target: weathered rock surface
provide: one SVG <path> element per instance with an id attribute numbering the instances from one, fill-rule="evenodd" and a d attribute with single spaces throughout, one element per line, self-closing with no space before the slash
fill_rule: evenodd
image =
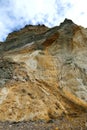
<path id="1" fill-rule="evenodd" d="M 47 120 L 51 118 L 57 118 L 64 115 L 77 114 L 84 112 L 86 112 L 87 108 L 87 29 L 84 28 L 73 23 L 71 20 L 65 19 L 65 21 L 58 26 L 50 29 L 44 26 L 28 26 L 18 32 L 15 32 L 9 35 L 7 39 L 4 43 L 0 44 L 0 121 L 15 121 L 32 120 L 45 119 Z"/>

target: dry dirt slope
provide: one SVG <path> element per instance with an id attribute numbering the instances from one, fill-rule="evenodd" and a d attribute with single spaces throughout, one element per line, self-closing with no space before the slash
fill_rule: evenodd
<path id="1" fill-rule="evenodd" d="M 74 24 L 71 20 L 65 19 L 65 21 L 58 26 L 50 29 L 44 26 L 27 26 L 23 29 L 18 32 L 13 32 L 15 33 L 10 34 L 5 42 L 0 44 L 0 121 L 9 121 L 13 122 L 34 120 L 43 119 L 47 120 L 52 119 L 57 119 L 63 116 L 70 116 L 82 114 L 87 112 L 87 29 Z"/>

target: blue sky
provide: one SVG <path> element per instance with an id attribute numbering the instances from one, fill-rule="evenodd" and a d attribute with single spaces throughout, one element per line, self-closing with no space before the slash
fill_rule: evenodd
<path id="1" fill-rule="evenodd" d="M 34 25 L 39 24 L 44 24 L 49 27 L 57 26 L 58 25 L 66 18 L 72 19 L 76 24 L 81 25 L 85 27 L 87 27 L 87 21 L 86 23 L 87 13 L 87 5 L 86 7 L 87 0 L 0 0 L 0 41 L 6 40 L 5 39 L 9 33 L 15 30 L 17 30 L 24 27 L 26 24 L 30 24 Z"/>

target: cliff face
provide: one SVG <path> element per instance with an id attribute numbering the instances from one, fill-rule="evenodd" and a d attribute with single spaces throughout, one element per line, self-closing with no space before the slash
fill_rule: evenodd
<path id="1" fill-rule="evenodd" d="M 44 26 L 27 26 L 23 29 L 18 32 L 15 32 L 9 35 L 7 39 L 4 43 L 0 44 L 0 121 L 17 121 L 30 120 L 45 119 L 47 120 L 51 118 L 57 118 L 60 116 L 74 114 L 79 114 L 87 110 L 87 29 L 74 24 L 71 20 L 65 19 L 65 21 L 58 26 L 50 29 Z"/>

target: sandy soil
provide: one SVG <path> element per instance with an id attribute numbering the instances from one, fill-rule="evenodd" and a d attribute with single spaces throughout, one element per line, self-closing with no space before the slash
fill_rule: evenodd
<path id="1" fill-rule="evenodd" d="M 87 113 L 83 113 L 80 115 L 75 115 L 75 114 L 67 116 L 67 117 L 64 116 L 59 118 L 59 119 L 52 120 L 46 121 L 41 120 L 33 122 L 34 121 L 24 122 L 17 122 L 19 123 L 14 122 L 10 123 L 12 122 L 0 122 L 0 130 L 87 130 Z"/>

